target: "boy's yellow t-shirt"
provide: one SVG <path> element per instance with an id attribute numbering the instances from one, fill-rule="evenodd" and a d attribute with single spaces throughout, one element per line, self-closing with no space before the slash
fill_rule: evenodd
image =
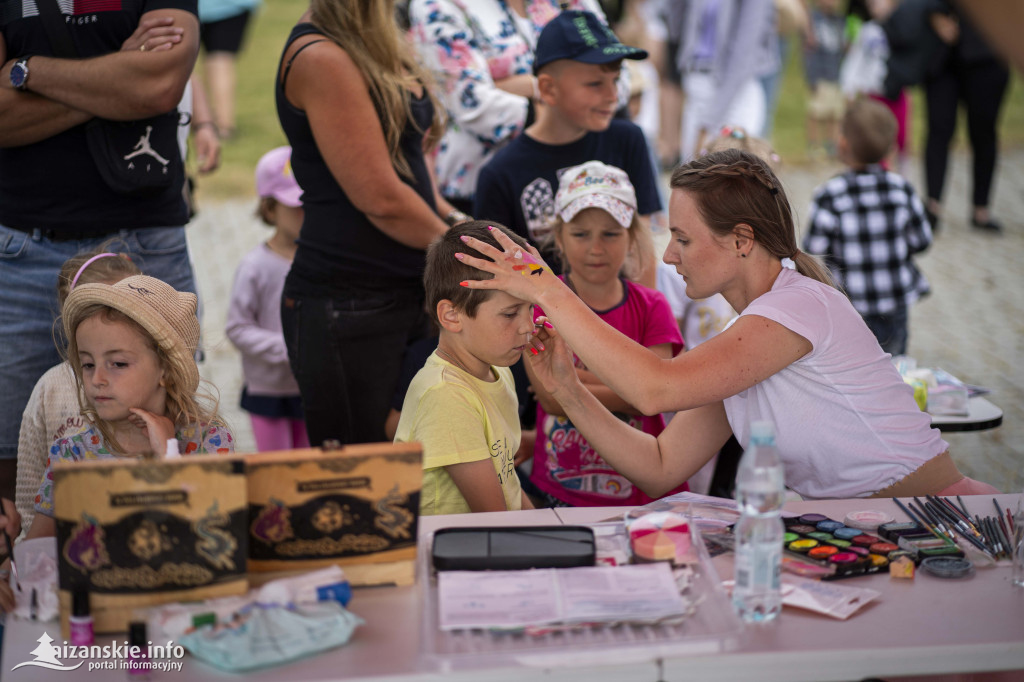
<path id="1" fill-rule="evenodd" d="M 510 369 L 490 367 L 498 381 L 484 382 L 441 358 L 434 352 L 415 376 L 408 388 L 394 442 L 422 442 L 424 473 L 420 507 L 422 515 L 470 513 L 468 504 L 444 468 L 450 465 L 489 459 L 493 464 L 508 510 L 520 510 L 522 501 L 520 484 L 514 468 L 514 457 L 520 445 L 518 402 Z"/>

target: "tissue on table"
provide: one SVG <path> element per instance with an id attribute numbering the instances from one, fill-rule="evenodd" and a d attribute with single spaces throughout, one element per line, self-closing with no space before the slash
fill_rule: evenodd
<path id="1" fill-rule="evenodd" d="M 290 607 L 266 606 L 256 603 L 249 604 L 241 611 L 234 613 L 229 621 L 205 625 L 181 637 L 180 643 L 199 659 L 225 671 L 239 672 L 282 663 L 330 649 L 347 643 L 356 627 L 365 623 L 362 619 L 348 611 L 337 602 L 330 600 L 317 603 L 294 605 Z"/>
<path id="2" fill-rule="evenodd" d="M 337 565 L 291 577 L 271 581 L 243 596 L 222 598 L 190 603 L 173 603 L 149 610 L 148 629 L 151 635 L 163 638 L 178 639 L 202 625 L 230 621 L 234 614 L 253 604 L 284 607 L 328 601 L 336 601 L 342 606 L 347 605 L 351 596 L 351 589 L 341 568 Z"/>

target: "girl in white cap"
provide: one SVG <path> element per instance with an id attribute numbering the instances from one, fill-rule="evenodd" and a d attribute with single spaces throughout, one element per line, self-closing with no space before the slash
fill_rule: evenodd
<path id="1" fill-rule="evenodd" d="M 113 284 L 86 284 L 75 287 L 64 304 L 62 317 L 67 340 L 66 356 L 73 369 L 79 391 L 79 403 L 88 421 L 87 427 L 52 444 L 49 462 L 35 501 L 36 515 L 26 537 L 54 536 L 52 469 L 53 462 L 167 455 L 168 441 L 175 438 L 180 454 L 233 452 L 233 437 L 217 415 L 215 406 L 197 396 L 200 378 L 194 357 L 199 338 L 195 294 L 175 291 L 170 285 L 149 276 L 132 276 Z"/>
<path id="2" fill-rule="evenodd" d="M 683 342 L 665 295 L 624 278 L 651 257 L 641 252 L 650 241 L 642 221 L 637 219 L 637 200 L 626 172 L 596 160 L 565 170 L 555 199 L 556 223 L 551 236 L 564 268 L 561 278 L 604 322 L 664 358 L 670 358 L 682 349 Z M 558 403 L 531 374 L 531 382 L 538 398 L 536 443 L 530 480 L 548 505 L 567 506 L 640 505 L 652 500 L 606 462 L 578 432 Z M 660 415 L 644 416 L 577 361 L 577 371 L 581 381 L 604 406 L 635 428 L 657 437 L 666 426 Z M 535 307 L 535 317 L 545 314 Z M 686 490 L 685 483 L 676 490 Z"/>

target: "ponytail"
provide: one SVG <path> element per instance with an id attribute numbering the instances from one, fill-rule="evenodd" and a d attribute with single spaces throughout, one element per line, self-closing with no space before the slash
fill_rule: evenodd
<path id="1" fill-rule="evenodd" d="M 830 270 L 823 263 L 819 257 L 797 250 L 791 257 L 796 267 L 797 272 L 803 275 L 838 289 Z"/>

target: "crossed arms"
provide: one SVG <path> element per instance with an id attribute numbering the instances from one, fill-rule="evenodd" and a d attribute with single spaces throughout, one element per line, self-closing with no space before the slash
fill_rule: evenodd
<path id="1" fill-rule="evenodd" d="M 35 143 L 53 136 L 96 117 L 118 120 L 135 120 L 167 112 L 174 108 L 181 99 L 198 54 L 198 18 L 185 10 L 161 9 L 144 13 L 136 30 L 118 52 L 84 59 L 67 59 L 33 55 L 29 61 L 28 92 L 18 91 L 11 86 L 9 74 L 15 60 L 8 55 L 6 41 L 0 35 L 0 147 L 12 147 Z M 138 49 L 144 42 L 148 48 L 144 51 Z"/>

